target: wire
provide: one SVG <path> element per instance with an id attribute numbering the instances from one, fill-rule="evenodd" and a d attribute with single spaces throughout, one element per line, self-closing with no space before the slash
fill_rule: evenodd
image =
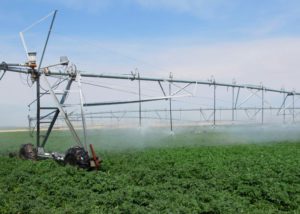
<path id="1" fill-rule="evenodd" d="M 167 73 L 166 69 L 160 67 L 151 63 L 147 62 L 144 60 L 139 59 L 135 57 L 131 56 L 128 55 L 112 49 L 104 47 L 104 46 L 99 44 L 99 43 L 87 41 L 79 41 L 79 39 L 72 38 L 68 38 L 68 41 L 71 41 L 77 44 L 82 42 L 91 46 L 92 47 L 100 49 L 122 57 L 125 58 L 129 59 L 133 61 L 138 62 L 144 65 L 147 65 L 158 70 L 159 71 Z M 56 32 L 56 35 L 58 35 L 60 34 Z"/>
<path id="2" fill-rule="evenodd" d="M 42 22 L 52 15 L 55 11 L 53 11 L 44 17 L 35 22 L 27 27 L 22 31 L 20 32 L 24 32 L 23 33 L 29 30 L 35 26 Z"/>
<path id="3" fill-rule="evenodd" d="M 30 84 L 29 77 L 30 79 L 30 74 L 28 74 L 27 77 L 27 85 L 31 88 L 33 85 L 33 83 L 32 80 Z"/>
<path id="4" fill-rule="evenodd" d="M 139 94 L 136 92 L 131 91 L 118 88 L 114 88 L 110 86 L 100 85 L 101 84 L 92 83 L 92 81 L 88 82 L 84 81 L 82 81 L 82 84 L 90 85 L 103 88 L 109 89 L 117 91 L 121 91 L 122 92 L 137 95 Z M 187 104 L 191 104 L 197 106 L 199 106 L 199 103 L 190 102 L 186 101 L 178 100 L 173 100 L 174 102 Z M 225 103 L 229 103 L 231 101 L 226 101 L 221 99 L 217 99 L 217 100 Z M 201 98 L 210 100 L 214 100 L 212 98 L 206 97 L 199 97 Z M 150 95 L 146 94 L 143 93 L 142 95 L 147 97 L 151 97 Z M 150 89 L 149 90 L 149 91 L 158 92 L 158 90 Z M 208 106 L 210 105 L 206 105 L 202 104 L 202 106 Z M 103 83 L 102 81 L 101 83 Z M 110 85 L 112 85 L 111 83 Z"/>
<path id="5" fill-rule="evenodd" d="M 131 94 L 138 95 L 138 93 L 136 92 L 131 91 L 118 88 L 115 88 L 107 86 L 97 84 L 85 82 L 83 81 L 80 82 L 83 84 L 90 85 L 92 86 L 104 88 L 113 90 L 122 92 Z"/>
<path id="6" fill-rule="evenodd" d="M 59 75 L 59 77 L 57 81 L 53 83 L 52 91 L 53 90 L 54 90 L 58 88 L 62 79 L 62 75 Z M 40 88 L 45 92 L 46 92 L 50 91 L 48 90 L 44 88 L 43 88 L 42 84 L 40 84 Z M 62 73 L 61 70 L 58 70 L 59 73 Z"/>
<path id="7" fill-rule="evenodd" d="M 22 84 L 27 86 L 27 82 L 26 77 L 24 79 L 22 75 L 24 74 L 23 73 L 19 73 L 19 77 Z"/>
<path id="8" fill-rule="evenodd" d="M 58 81 L 57 85 L 54 85 L 54 87 L 58 88 L 56 87 L 59 87 L 57 86 L 61 84 L 69 78 L 64 78 L 66 79 L 62 79 L 59 83 Z M 28 104 L 28 108 L 29 107 L 34 103 L 36 102 L 36 98 L 35 100 Z M 50 91 L 48 90 L 46 91 L 39 96 L 42 97 L 48 93 L 46 92 Z"/>

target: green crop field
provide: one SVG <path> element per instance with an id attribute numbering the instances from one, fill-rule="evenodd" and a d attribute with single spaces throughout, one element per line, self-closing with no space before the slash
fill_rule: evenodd
<path id="1" fill-rule="evenodd" d="M 294 136 L 286 141 L 274 138 L 275 133 L 268 133 L 259 139 L 255 134 L 238 133 L 238 136 L 226 132 L 210 130 L 200 131 L 179 131 L 174 135 L 169 135 L 162 130 L 150 131 L 125 130 L 94 130 L 89 132 L 89 142 L 94 143 L 98 154 L 104 160 L 101 170 L 97 172 L 93 171 L 89 172 L 69 166 L 62 166 L 51 160 L 33 162 L 8 157 L 8 152 L 17 150 L 20 144 L 29 142 L 33 140 L 25 132 L 11 133 L 0 133 L 1 154 L 0 159 L 0 213 L 300 213 L 300 145 L 298 136 Z M 67 131 L 56 131 L 51 138 L 46 148 L 50 151 L 64 151 L 72 145 L 72 140 Z M 271 135 L 269 139 L 264 136 Z"/>

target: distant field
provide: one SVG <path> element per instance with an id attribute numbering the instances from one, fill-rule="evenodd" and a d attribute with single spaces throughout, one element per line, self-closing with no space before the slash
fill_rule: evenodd
<path id="1" fill-rule="evenodd" d="M 114 152 L 135 149 L 174 147 L 190 147 L 220 145 L 245 144 L 265 144 L 276 143 L 285 141 L 292 142 L 300 141 L 300 127 L 297 126 L 291 127 L 246 126 L 230 127 L 204 127 L 176 128 L 175 133 L 171 133 L 168 128 L 153 128 L 131 129 L 122 128 L 118 129 L 96 129 L 88 131 L 88 143 L 92 143 L 99 152 Z M 0 143 L 1 147 L 0 154 L 6 154 L 9 152 L 18 150 L 21 144 L 27 143 L 31 143 L 35 144 L 35 138 L 30 136 L 28 131 L 22 131 L 20 132 L 0 132 Z M 65 130 L 53 131 L 46 146 L 46 150 L 51 151 L 57 151 L 64 152 L 75 143 L 69 131 Z M 79 133 L 82 138 L 82 133 Z"/>
<path id="2" fill-rule="evenodd" d="M 89 132 L 89 140 L 95 144 L 98 153 L 104 161 L 102 169 L 98 172 L 88 172 L 71 167 L 63 167 L 51 160 L 35 162 L 21 160 L 7 157 L 7 153 L 17 149 L 20 144 L 31 140 L 27 133 L 22 132 L 14 133 L 0 133 L 1 154 L 0 159 L 0 213 L 145 213 L 243 213 L 300 213 L 300 144 L 295 137 L 285 142 L 273 136 L 266 138 L 270 133 L 265 136 L 258 138 L 250 133 L 240 132 L 239 137 L 232 133 L 212 130 L 180 130 L 174 136 L 163 130 L 124 130 L 95 130 Z M 67 131 L 56 131 L 49 141 L 48 150 L 64 151 L 74 143 Z"/>

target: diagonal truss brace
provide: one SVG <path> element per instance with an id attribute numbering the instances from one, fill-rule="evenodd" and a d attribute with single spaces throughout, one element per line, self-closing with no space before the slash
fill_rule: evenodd
<path id="1" fill-rule="evenodd" d="M 55 112 L 52 120 L 50 126 L 49 126 L 44 139 L 43 138 L 42 147 L 44 147 L 48 139 L 53 128 L 58 116 L 60 112 L 59 108 L 58 110 L 57 108 Z M 72 77 L 68 82 L 68 83 L 61 99 L 60 102 L 61 105 L 64 104 L 68 94 L 71 87 L 71 85 L 73 81 Z"/>
<path id="2" fill-rule="evenodd" d="M 64 110 L 62 106 L 54 92 L 51 86 L 44 73 L 42 73 L 41 76 L 46 84 L 51 95 L 53 99 L 56 106 L 62 115 L 73 137 L 78 144 L 82 146 L 82 145 L 81 141 L 74 128 L 68 117 L 67 113 Z"/>
<path id="3" fill-rule="evenodd" d="M 161 81 L 158 81 L 158 83 L 162 91 L 164 96 L 166 96 L 166 93 L 161 83 Z"/>
<path id="4" fill-rule="evenodd" d="M 0 80 L 2 80 L 6 72 L 6 70 L 4 70 L 0 77 Z"/>
<path id="5" fill-rule="evenodd" d="M 293 109 L 295 109 L 294 105 L 296 101 L 298 101 L 300 98 L 300 97 L 295 100 L 294 97 L 295 97 L 294 93 L 288 93 L 284 99 L 282 104 L 279 109 L 277 113 L 277 116 L 280 115 L 281 112 L 287 110 L 288 108 L 291 113 L 291 111 L 295 111 Z M 293 96 L 293 98 L 292 102 L 287 105 L 286 104 L 288 96 Z M 291 106 L 292 106 L 292 109 L 289 109 Z"/>
<path id="6" fill-rule="evenodd" d="M 84 145 L 86 150 L 88 149 L 87 146 L 87 140 L 86 125 L 86 121 L 84 111 L 83 100 L 83 96 L 81 84 L 81 77 L 80 73 L 77 73 L 76 78 L 76 80 L 78 84 L 79 93 L 80 97 L 80 105 L 81 113 L 82 123 L 84 138 Z"/>
<path id="7" fill-rule="evenodd" d="M 250 111 L 249 109 L 245 109 L 245 111 L 244 109 L 245 113 L 250 120 L 256 119 L 254 118 L 256 117 L 258 113 L 262 111 L 261 109 L 254 110 L 254 112 L 251 116 Z"/>
<path id="8" fill-rule="evenodd" d="M 189 83 L 182 87 L 180 87 L 176 85 L 173 83 L 171 84 L 173 85 L 178 88 L 179 88 L 177 91 L 172 94 L 172 96 L 176 95 L 182 91 L 184 91 L 190 95 L 191 96 L 193 96 L 193 94 L 186 90 L 185 89 L 193 83 Z"/>
<path id="9" fill-rule="evenodd" d="M 261 90 L 258 90 L 254 92 L 250 90 L 251 94 L 241 102 L 238 106 L 239 107 L 240 107 L 250 99 L 254 96 L 258 95 L 256 94 Z"/>

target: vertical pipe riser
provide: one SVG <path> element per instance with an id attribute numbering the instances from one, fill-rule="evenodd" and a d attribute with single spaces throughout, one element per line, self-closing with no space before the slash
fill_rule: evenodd
<path id="1" fill-rule="evenodd" d="M 261 109 L 262 107 L 261 112 L 262 110 L 261 115 L 261 123 L 264 124 L 264 89 L 262 89 L 262 102 L 261 107 L 262 105 Z"/>
<path id="2" fill-rule="evenodd" d="M 214 107 L 213 112 L 213 124 L 215 127 L 216 123 L 216 86 L 214 83 L 214 100 L 213 107 L 214 105 L 213 109 Z"/>
<path id="3" fill-rule="evenodd" d="M 169 101 L 169 108 L 170 122 L 170 130 L 173 131 L 173 127 L 172 114 L 172 98 L 170 98 Z M 172 93 L 171 89 L 172 90 L 171 86 L 171 82 L 169 82 L 169 95 L 170 97 Z"/>
<path id="4" fill-rule="evenodd" d="M 286 121 L 286 114 L 285 107 L 286 105 L 285 104 L 286 100 L 285 93 L 283 93 L 283 122 L 285 125 Z"/>
<path id="5" fill-rule="evenodd" d="M 139 127 L 141 128 L 142 123 L 142 119 L 141 110 L 142 112 L 141 105 L 141 86 L 140 75 L 138 72 L 138 80 L 139 94 L 139 102 L 140 100 L 139 105 Z"/>
<path id="6" fill-rule="evenodd" d="M 235 94 L 234 87 L 232 87 L 232 122 L 234 122 L 234 112 L 235 114 L 234 110 L 234 106 Z"/>
<path id="7" fill-rule="evenodd" d="M 295 102 L 294 93 L 293 96 L 293 123 L 295 123 Z"/>
<path id="8" fill-rule="evenodd" d="M 38 71 L 35 73 L 37 73 L 36 76 L 37 74 L 36 81 L 36 88 L 37 104 L 37 126 L 36 139 L 36 144 L 38 149 L 40 146 L 40 76 Z"/>

